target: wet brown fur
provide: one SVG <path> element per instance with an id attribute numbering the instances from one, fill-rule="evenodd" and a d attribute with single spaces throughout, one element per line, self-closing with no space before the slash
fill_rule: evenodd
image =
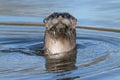
<path id="1" fill-rule="evenodd" d="M 45 50 L 45 54 L 49 57 L 50 57 L 54 58 L 54 57 L 57 54 L 57 57 L 55 57 L 56 58 L 58 58 L 62 57 L 66 55 L 67 57 L 67 54 L 65 54 L 76 47 L 76 32 L 75 28 L 77 20 L 73 16 L 68 13 L 54 13 L 52 14 L 46 18 L 44 20 L 45 26 L 46 24 L 45 39 L 45 44 L 44 46 Z M 58 53 L 53 53 L 55 52 L 59 52 Z M 54 48 L 56 49 L 55 51 Z M 55 45 L 55 47 L 53 46 Z"/>

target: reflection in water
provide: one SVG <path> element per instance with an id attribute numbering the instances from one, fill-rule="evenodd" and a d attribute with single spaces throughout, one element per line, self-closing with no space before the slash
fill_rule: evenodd
<path id="1" fill-rule="evenodd" d="M 59 72 L 68 71 L 76 69 L 75 62 L 76 64 L 76 49 L 74 49 L 64 54 L 68 54 L 66 55 L 63 57 L 62 57 L 59 59 L 52 58 L 52 59 L 48 57 L 46 57 L 46 67 L 48 71 L 53 72 Z M 59 54 L 60 54 L 60 53 L 59 52 Z"/>

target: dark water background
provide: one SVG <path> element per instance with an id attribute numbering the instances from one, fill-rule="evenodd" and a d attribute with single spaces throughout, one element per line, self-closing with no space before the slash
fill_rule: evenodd
<path id="1" fill-rule="evenodd" d="M 119 80 L 120 78 L 120 33 L 109 32 L 99 31 L 86 30 L 82 29 L 77 29 L 77 55 L 76 62 L 74 63 L 70 71 L 59 72 L 57 73 L 53 72 L 49 72 L 46 66 L 46 61 L 44 57 L 40 56 L 36 56 L 37 50 L 41 49 L 43 48 L 44 40 L 44 33 L 45 29 L 44 27 L 30 26 L 20 26 L 0 25 L 0 80 L 57 80 L 111 80 Z M 120 15 L 119 17 L 120 11 L 120 1 L 118 0 L 102 0 L 100 1 L 94 0 L 60 0 L 9 0 L 0 0 L 0 22 L 14 22 L 18 23 L 19 22 L 38 23 L 42 23 L 42 20 L 47 16 L 53 12 L 69 12 L 73 15 L 78 19 L 78 25 L 82 25 L 92 27 L 106 28 L 115 29 L 120 29 L 119 24 L 120 26 Z M 68 66 L 63 66 L 64 68 L 68 68 Z M 65 63 L 60 63 L 63 64 L 67 64 Z M 55 66 L 58 65 L 57 63 Z"/>

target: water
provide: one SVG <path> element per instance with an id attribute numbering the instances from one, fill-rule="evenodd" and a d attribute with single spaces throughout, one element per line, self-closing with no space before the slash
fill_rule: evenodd
<path id="1" fill-rule="evenodd" d="M 112 32 L 96 31 L 80 29 L 77 29 L 77 56 L 74 61 L 59 62 L 59 61 L 54 64 L 47 66 L 48 64 L 47 59 L 46 61 L 45 57 L 36 55 L 43 48 L 44 40 L 44 33 L 45 29 L 44 27 L 30 26 L 10 26 L 0 25 L 0 80 L 53 80 L 57 80 L 55 79 L 62 80 L 114 80 L 119 80 L 120 76 L 119 77 L 120 71 L 120 34 Z M 18 1 L 14 0 L 7 1 L 9 0 L 1 0 L 0 3 L 0 22 L 26 22 L 30 23 L 32 22 L 37 23 L 41 23 L 44 17 L 55 11 L 64 11 L 69 12 L 75 16 L 78 20 L 78 24 L 81 25 L 96 27 L 108 28 L 115 29 L 120 29 L 119 26 L 120 25 L 119 20 L 119 0 L 112 1 L 112 0 L 101 1 L 91 0 L 83 0 L 79 1 L 75 0 L 71 1 L 66 0 L 62 1 L 50 0 L 40 0 L 42 1 L 34 0 L 22 0 Z M 61 68 L 56 65 L 63 65 Z M 57 72 L 58 68 L 62 71 Z M 69 68 L 69 71 L 65 70 Z M 52 67 L 52 69 L 50 68 L 48 67 Z"/>

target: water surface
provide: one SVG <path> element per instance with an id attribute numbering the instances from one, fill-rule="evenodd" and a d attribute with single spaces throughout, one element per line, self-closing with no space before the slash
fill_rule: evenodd
<path id="1" fill-rule="evenodd" d="M 8 17 L 10 20 L 9 16 L 15 16 L 33 17 L 37 19 L 37 23 L 39 20 L 41 23 L 40 19 L 45 17 L 54 12 L 68 12 L 75 16 L 78 20 L 78 24 L 80 25 L 96 27 L 102 27 L 120 29 L 119 24 L 120 26 L 120 15 L 119 17 L 120 11 L 120 0 L 102 0 L 98 1 L 94 0 L 79 0 L 81 1 L 75 0 L 51 0 L 53 1 L 49 0 L 19 0 L 1 0 L 0 3 L 0 14 L 1 16 L 2 15 L 2 19 L 1 19 L 0 20 L 1 22 L 4 18 L 5 20 L 9 20 L 5 18 Z M 24 21 L 31 21 L 31 19 L 30 18 L 26 19 L 23 19 L 20 17 L 19 20 Z M 35 19 L 32 18 L 34 22 Z"/>

